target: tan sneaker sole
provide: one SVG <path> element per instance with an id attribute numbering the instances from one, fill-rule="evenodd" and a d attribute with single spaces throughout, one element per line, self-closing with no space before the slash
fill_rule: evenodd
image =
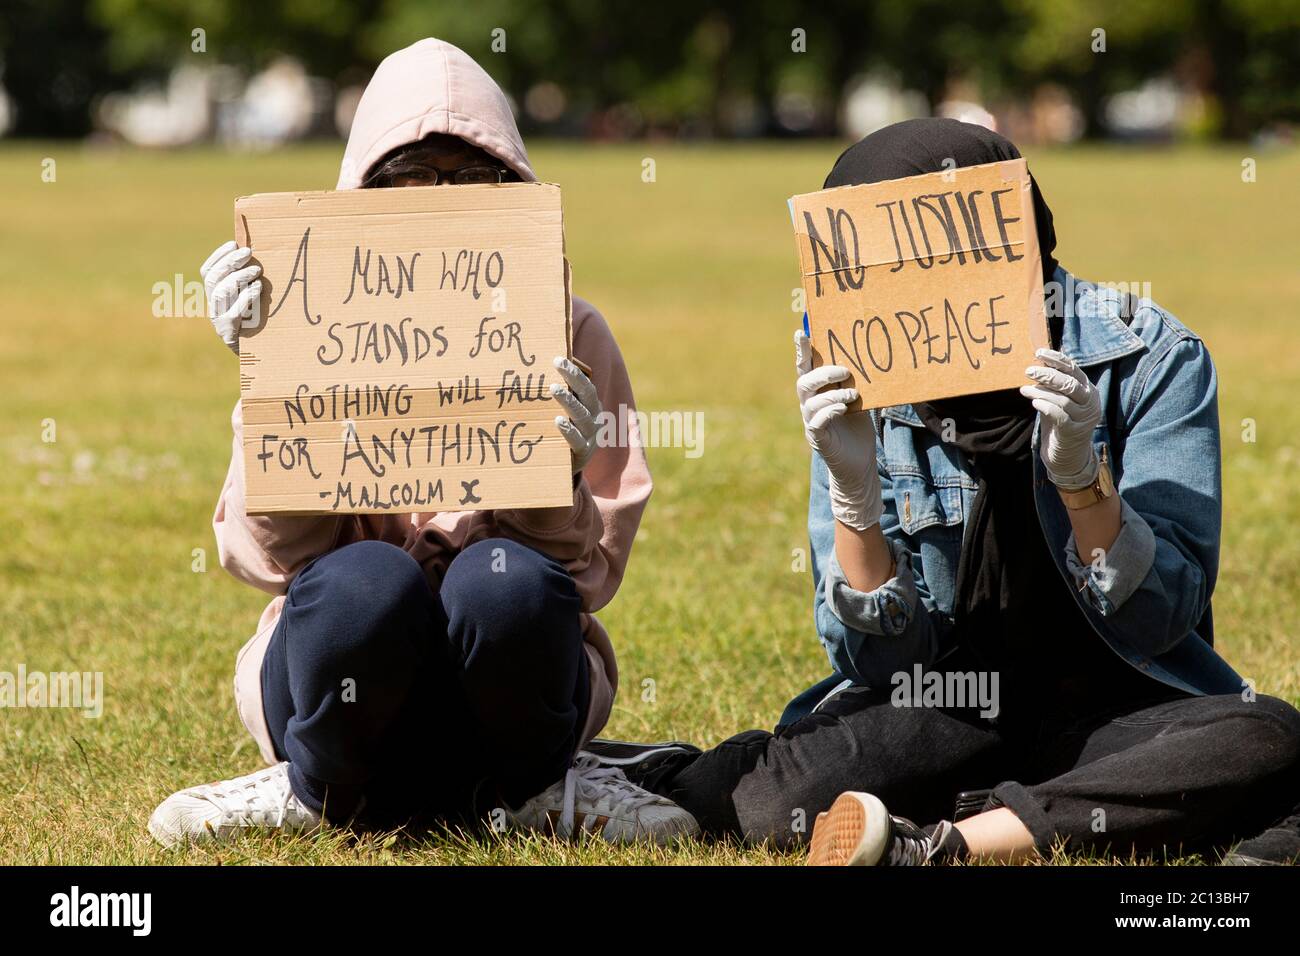
<path id="1" fill-rule="evenodd" d="M 846 792 L 836 799 L 829 810 L 819 814 L 814 826 L 807 866 L 864 866 L 875 865 L 885 853 L 892 829 L 888 813 L 883 803 L 870 793 Z"/>

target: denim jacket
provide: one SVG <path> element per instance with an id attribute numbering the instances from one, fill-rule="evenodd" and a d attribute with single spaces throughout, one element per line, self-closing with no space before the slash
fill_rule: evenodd
<path id="1" fill-rule="evenodd" d="M 1064 322 L 1061 349 L 1078 363 L 1099 390 L 1105 414 L 1092 437 L 1099 453 L 1107 454 L 1122 504 L 1122 527 L 1113 545 L 1099 560 L 1077 554 L 1069 517 L 1038 455 L 1041 429 L 1034 424 L 1033 493 L 1042 528 L 1061 575 L 1071 584 L 1078 607 L 1107 646 L 1136 669 L 1168 685 L 1195 694 L 1240 693 L 1242 678 L 1213 651 L 1211 597 L 1217 573 L 1221 524 L 1221 472 L 1216 373 L 1207 350 L 1199 337 L 1149 299 L 1140 300 L 1079 280 L 1059 268 L 1055 274 Z M 895 555 L 896 575 L 871 593 L 851 589 L 836 559 L 826 464 L 813 453 L 808 524 L 813 561 L 815 626 L 835 673 L 792 702 L 781 722 L 796 720 L 842 683 L 889 686 L 893 674 L 936 663 L 950 648 L 958 560 L 978 481 L 961 450 L 938 440 L 908 404 L 871 412 L 877 433 L 877 460 L 884 506 L 881 528 Z"/>

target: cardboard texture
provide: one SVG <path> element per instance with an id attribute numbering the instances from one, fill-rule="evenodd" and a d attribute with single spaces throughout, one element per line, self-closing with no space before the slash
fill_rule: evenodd
<path id="1" fill-rule="evenodd" d="M 240 331 L 240 382 L 244 424 L 243 448 L 249 513 L 401 513 L 572 505 L 571 451 L 553 421 L 563 408 L 549 395 L 550 384 L 562 379 L 551 363 L 556 355 L 569 355 L 571 310 L 559 187 L 547 184 L 518 184 L 265 194 L 241 198 L 235 204 L 236 238 L 263 268 L 262 321 Z"/>
<path id="2" fill-rule="evenodd" d="M 1027 164 L 1021 159 L 795 196 L 790 201 L 807 307 L 814 365 L 835 364 L 849 368 L 853 379 L 832 387 L 857 387 L 861 396 L 850 411 L 1019 387 L 1035 350 L 1050 344 L 1043 311 L 1043 283 Z"/>

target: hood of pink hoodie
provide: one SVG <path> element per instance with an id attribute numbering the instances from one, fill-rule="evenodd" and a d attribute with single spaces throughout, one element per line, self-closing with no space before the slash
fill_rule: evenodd
<path id="1" fill-rule="evenodd" d="M 353 121 L 336 189 L 358 188 L 373 164 L 393 149 L 417 141 L 430 134 L 450 134 L 485 150 L 514 170 L 525 181 L 537 181 L 505 93 L 480 65 L 460 49 L 439 39 L 427 38 L 390 55 L 381 62 L 362 95 Z"/>

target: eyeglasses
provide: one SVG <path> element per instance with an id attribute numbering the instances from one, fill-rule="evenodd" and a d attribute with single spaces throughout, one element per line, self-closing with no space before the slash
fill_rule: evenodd
<path id="1" fill-rule="evenodd" d="M 498 184 L 506 181 L 511 171 L 502 167 L 478 164 L 461 167 L 457 169 L 448 171 L 440 170 L 435 167 L 420 165 L 397 171 L 382 178 L 388 181 L 382 184 L 395 187 L 410 186 L 427 186 L 443 184 L 463 185 L 482 184 Z"/>

